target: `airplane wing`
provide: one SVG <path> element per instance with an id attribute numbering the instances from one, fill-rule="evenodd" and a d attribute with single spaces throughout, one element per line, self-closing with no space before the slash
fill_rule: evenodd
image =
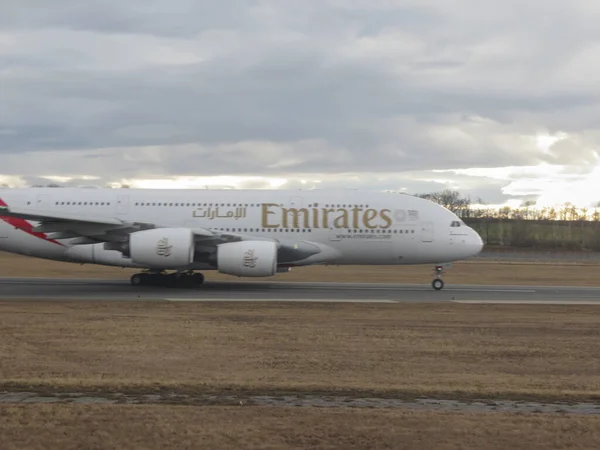
<path id="1" fill-rule="evenodd" d="M 3 216 L 30 220 L 38 223 L 31 230 L 37 233 L 44 233 L 48 239 L 73 239 L 72 245 L 106 242 L 119 242 L 127 240 L 130 233 L 143 230 L 167 227 L 159 224 L 140 222 L 130 222 L 114 217 L 96 217 L 84 214 L 57 212 L 48 212 L 40 210 L 20 210 L 19 208 L 3 206 L 0 211 Z M 200 238 L 213 237 L 214 233 L 204 228 L 193 229 L 194 235 Z"/>
<path id="2" fill-rule="evenodd" d="M 0 213 L 4 216 L 12 217 L 38 222 L 30 230 L 35 233 L 42 234 L 47 240 L 71 239 L 69 245 L 80 245 L 104 243 L 112 243 L 116 245 L 127 242 L 131 233 L 150 229 L 171 228 L 171 226 L 154 223 L 124 221 L 118 218 L 95 217 L 84 214 L 57 212 L 49 212 L 34 209 L 20 210 L 12 207 L 2 206 Z M 218 245 L 231 242 L 264 240 L 277 242 L 279 247 L 278 258 L 281 263 L 303 260 L 317 254 L 329 258 L 332 249 L 319 243 L 301 240 L 276 239 L 247 234 L 231 232 L 213 231 L 205 228 L 189 227 L 194 235 L 196 252 L 209 255 L 215 251 Z"/>

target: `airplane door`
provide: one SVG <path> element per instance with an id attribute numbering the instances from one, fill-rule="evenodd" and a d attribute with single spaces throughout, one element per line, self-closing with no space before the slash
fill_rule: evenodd
<path id="1" fill-rule="evenodd" d="M 421 236 L 422 242 L 433 242 L 434 240 L 434 227 L 433 222 L 422 222 L 421 225 Z"/>
<path id="2" fill-rule="evenodd" d="M 117 201 L 116 210 L 117 214 L 127 214 L 129 211 L 129 196 L 125 194 L 119 194 L 117 197 Z"/>

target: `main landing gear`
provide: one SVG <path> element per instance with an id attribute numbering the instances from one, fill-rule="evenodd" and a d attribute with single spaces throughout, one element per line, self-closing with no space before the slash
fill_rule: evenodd
<path id="1" fill-rule="evenodd" d="M 157 286 L 179 288 L 191 288 L 204 283 L 204 275 L 200 273 L 187 272 L 166 273 L 160 273 L 145 272 L 132 275 L 130 279 L 131 286 Z"/>
<path id="2" fill-rule="evenodd" d="M 435 277 L 432 283 L 432 287 L 436 290 L 440 290 L 444 287 L 444 283 L 440 276 L 445 273 L 444 271 L 444 267 L 439 265 L 435 267 L 434 275 Z"/>

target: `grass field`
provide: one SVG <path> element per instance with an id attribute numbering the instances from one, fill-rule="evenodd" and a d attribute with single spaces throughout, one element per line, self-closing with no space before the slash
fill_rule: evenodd
<path id="1" fill-rule="evenodd" d="M 600 264 L 546 263 L 519 263 L 484 261 L 478 260 L 455 263 L 444 276 L 445 283 L 460 284 L 493 284 L 598 286 L 598 275 Z M 429 284 L 432 279 L 433 266 L 320 266 L 295 268 L 291 272 L 260 280 L 330 282 L 365 282 Z M 106 278 L 127 280 L 136 270 L 90 265 L 83 265 L 51 261 L 0 252 L 0 277 L 21 277 L 26 276 L 68 278 Z M 208 281 L 227 280 L 239 280 L 239 278 L 223 275 L 212 270 L 205 272 Z M 243 279 L 248 282 L 253 279 Z"/>
<path id="2" fill-rule="evenodd" d="M 383 410 L 343 410 L 246 407 L 205 407 L 157 406 L 37 405 L 0 407 L 0 440 L 3 450 L 44 449 L 163 449 L 348 449 L 420 449 L 450 450 L 465 449 L 490 450 L 559 450 L 590 450 L 600 448 L 600 420 L 593 417 L 567 417 L 527 416 L 503 414 L 472 414 Z"/>
<path id="3" fill-rule="evenodd" d="M 592 249 L 596 251 L 600 250 L 600 222 L 597 215 L 596 220 L 591 221 L 577 220 L 525 220 L 503 219 L 470 218 L 466 219 L 467 224 L 475 229 L 480 235 L 486 244 L 510 246 L 525 248 L 554 249 L 573 250 Z"/>
<path id="4" fill-rule="evenodd" d="M 160 302 L 0 302 L 0 387 L 71 389 L 106 389 L 131 391 L 169 388 L 184 392 L 235 392 L 240 395 L 275 394 L 284 392 L 388 396 L 411 398 L 422 395 L 449 398 L 490 398 L 556 400 L 600 400 L 600 349 L 598 345 L 600 310 L 594 306 L 418 304 L 176 303 Z"/>
<path id="5" fill-rule="evenodd" d="M 413 398 L 421 396 L 458 399 L 514 399 L 548 401 L 599 401 L 600 393 L 599 309 L 590 306 L 419 304 L 170 303 L 164 302 L 4 302 L 0 302 L 0 390 L 161 392 L 228 394 L 242 399 L 251 395 L 311 394 Z M 591 449 L 600 447 L 600 418 L 596 416 L 562 416 L 491 413 L 450 413 L 427 411 L 262 407 L 248 406 L 121 405 L 0 405 L 0 445 L 2 449 L 148 448 L 263 448 L 284 449 L 311 448 L 407 449 Z"/>

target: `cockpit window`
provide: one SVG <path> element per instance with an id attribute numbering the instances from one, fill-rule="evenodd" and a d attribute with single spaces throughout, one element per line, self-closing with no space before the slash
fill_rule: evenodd
<path id="1" fill-rule="evenodd" d="M 461 226 L 461 222 L 459 221 L 452 221 L 451 226 L 452 227 L 459 227 Z"/>

